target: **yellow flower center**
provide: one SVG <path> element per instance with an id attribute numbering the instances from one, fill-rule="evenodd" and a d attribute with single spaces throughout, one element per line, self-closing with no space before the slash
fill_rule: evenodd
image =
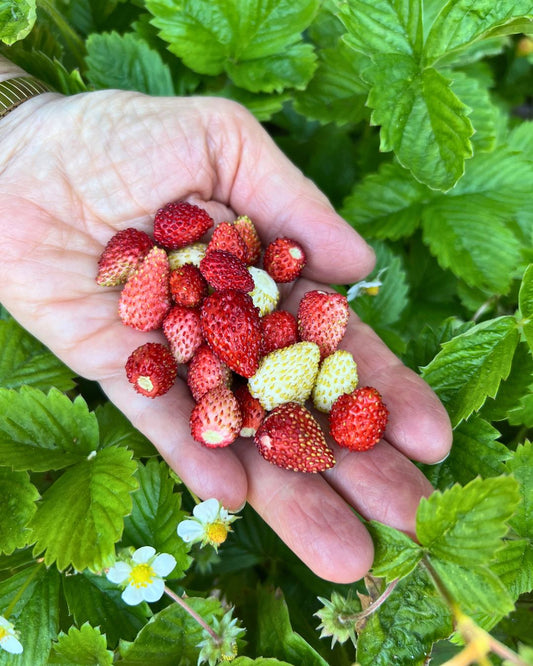
<path id="1" fill-rule="evenodd" d="M 8 636 L 9 636 L 9 631 L 8 633 L 7 629 L 2 626 L 0 626 L 0 642 Z"/>
<path id="2" fill-rule="evenodd" d="M 156 575 L 152 567 L 146 563 L 142 563 L 134 566 L 129 575 L 128 582 L 133 586 L 137 588 L 142 587 L 146 587 L 152 583 Z"/>
<path id="3" fill-rule="evenodd" d="M 210 542 L 214 544 L 219 545 L 225 541 L 229 530 L 225 523 L 217 521 L 208 525 L 206 532 L 207 536 Z"/>

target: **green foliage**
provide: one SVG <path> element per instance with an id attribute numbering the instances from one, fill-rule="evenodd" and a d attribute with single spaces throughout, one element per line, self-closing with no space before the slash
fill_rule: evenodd
<path id="1" fill-rule="evenodd" d="M 193 509 L 190 496 L 153 446 L 103 395 L 95 401 L 85 383 L 0 308 L 0 612 L 16 625 L 25 652 L 18 657 L 0 650 L 0 665 L 38 666 L 48 664 L 197 664 L 207 631 L 166 594 L 158 603 L 126 606 L 119 588 L 103 575 L 123 549 L 149 545 L 177 559 L 168 590 L 184 599 L 211 626 L 225 626 L 229 605 L 245 630 L 234 666 L 423 664 L 458 652 L 452 610 L 458 607 L 524 659 L 530 659 L 533 576 L 533 228 L 533 123 L 531 119 L 533 3 L 529 0 L 267 0 L 0 0 L 0 53 L 65 95 L 116 88 L 154 95 L 224 96 L 245 105 L 264 125 L 281 149 L 321 188 L 348 222 L 375 247 L 377 267 L 367 279 L 382 281 L 377 293 L 361 290 L 350 303 L 358 316 L 381 336 L 394 352 L 433 387 L 448 411 L 454 429 L 451 454 L 438 465 L 418 464 L 436 490 L 417 507 L 416 540 L 388 525 L 368 521 L 376 552 L 370 577 L 350 585 L 333 585 L 311 573 L 249 506 L 218 552 L 184 545 L 175 526 Z M 351 600 L 352 615 L 334 618 L 357 636 L 357 647 L 320 631 L 320 600 Z M 352 285 L 334 285 L 344 293 Z"/>

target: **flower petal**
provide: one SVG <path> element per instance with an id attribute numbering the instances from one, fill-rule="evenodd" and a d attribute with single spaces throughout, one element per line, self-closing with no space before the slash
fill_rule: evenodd
<path id="1" fill-rule="evenodd" d="M 164 591 L 164 581 L 160 578 L 155 578 L 151 584 L 146 587 L 142 589 L 142 594 L 145 601 L 150 602 L 155 602 L 159 600 L 163 595 Z"/>
<path id="2" fill-rule="evenodd" d="M 214 522 L 218 517 L 221 506 L 219 502 L 216 498 L 211 498 L 204 501 L 194 507 L 193 511 L 193 515 L 200 520 L 203 524 Z"/>
<path id="3" fill-rule="evenodd" d="M 156 554 L 156 550 L 151 546 L 144 546 L 137 549 L 133 554 L 132 558 L 134 562 L 139 563 L 146 563 Z"/>
<path id="4" fill-rule="evenodd" d="M 14 625 L 2 615 L 0 615 L 0 626 L 4 629 L 9 633 L 13 632 L 14 629 Z"/>
<path id="5" fill-rule="evenodd" d="M 178 535 L 182 538 L 184 542 L 188 543 L 203 539 L 205 532 L 205 526 L 196 520 L 184 520 L 178 524 L 177 531 Z"/>
<path id="6" fill-rule="evenodd" d="M 131 585 L 128 585 L 123 592 L 121 596 L 122 600 L 127 604 L 131 606 L 137 605 L 144 600 L 144 592 L 143 588 L 139 588 Z"/>
<path id="7" fill-rule="evenodd" d="M 118 561 L 114 566 L 110 567 L 106 574 L 107 579 L 111 582 L 116 584 L 120 584 L 127 580 L 130 574 L 131 570 L 131 566 L 127 563 L 122 561 Z"/>
<path id="8" fill-rule="evenodd" d="M 6 651 L 12 654 L 21 654 L 23 651 L 23 646 L 15 636 L 9 634 L 0 639 L 0 647 Z"/>
<path id="9" fill-rule="evenodd" d="M 172 555 L 165 553 L 161 553 L 154 559 L 151 566 L 154 571 L 158 576 L 165 577 L 175 568 L 176 564 L 176 559 Z"/>

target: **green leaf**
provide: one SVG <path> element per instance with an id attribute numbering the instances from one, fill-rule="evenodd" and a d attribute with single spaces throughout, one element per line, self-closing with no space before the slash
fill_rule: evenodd
<path id="1" fill-rule="evenodd" d="M 24 385 L 29 385 L 42 390 L 48 390 L 53 386 L 62 391 L 68 391 L 74 387 L 74 373 L 69 369 L 35 338 L 27 332 L 13 319 L 0 321 L 0 387 L 5 388 L 19 388 Z"/>
<path id="2" fill-rule="evenodd" d="M 533 264 L 530 264 L 524 274 L 520 288 L 519 295 L 519 304 L 521 319 L 520 323 L 525 336 L 531 350 L 533 351 Z"/>
<path id="3" fill-rule="evenodd" d="M 152 95 L 171 96 L 175 93 L 170 71 L 157 51 L 152 50 L 146 43 L 136 35 L 131 33 L 121 35 L 115 32 L 90 35 L 86 42 L 87 52 L 86 60 L 87 68 L 86 77 L 97 88 L 105 89 L 114 88 L 137 91 Z"/>
<path id="4" fill-rule="evenodd" d="M 449 0 L 437 16 L 427 36 L 424 50 L 425 60 L 429 63 L 433 63 L 444 55 L 448 55 L 452 52 L 461 50 L 470 44 L 487 36 L 496 29 L 511 23 L 517 18 L 521 18 L 533 14 L 533 5 L 530 0 L 510 0 L 500 3 L 495 3 L 491 0 Z M 521 26 L 516 26 L 516 32 L 522 32 Z"/>
<path id="5" fill-rule="evenodd" d="M 510 523 L 513 528 L 519 535 L 533 540 L 533 496 L 532 492 L 533 486 L 533 444 L 528 441 L 523 444 L 519 445 L 513 455 L 505 464 L 506 469 L 519 483 L 519 487 L 522 500 L 515 513 Z"/>
<path id="6" fill-rule="evenodd" d="M 178 604 L 174 603 L 153 616 L 140 632 L 132 644 L 122 641 L 120 645 L 121 665 L 126 666 L 144 666 L 148 664 L 152 666 L 174 666 L 178 663 L 197 664 L 199 651 L 196 646 L 206 635 L 201 626 L 184 610 Z M 214 617 L 220 618 L 224 613 L 219 600 L 212 598 L 207 599 L 192 597 L 187 597 L 187 604 L 209 624 Z"/>
<path id="7" fill-rule="evenodd" d="M 133 451 L 136 458 L 140 458 L 151 457 L 157 455 L 157 451 L 151 442 L 131 424 L 127 417 L 110 402 L 106 402 L 102 405 L 98 405 L 95 410 L 95 414 L 97 418 L 100 434 L 100 447 L 103 448 L 115 446 L 124 446 Z"/>
<path id="8" fill-rule="evenodd" d="M 272 655 L 279 659 L 287 661 L 294 666 L 327 666 L 327 662 L 307 643 L 303 637 L 294 631 L 291 625 L 287 605 L 280 590 L 273 590 L 261 587 L 258 591 L 258 642 L 257 649 L 259 653 Z"/>
<path id="9" fill-rule="evenodd" d="M 24 38 L 31 31 L 36 19 L 36 0 L 0 0 L 0 40 L 9 45 Z"/>
<path id="10" fill-rule="evenodd" d="M 471 614 L 476 613 L 482 613 L 497 620 L 513 610 L 514 605 L 507 589 L 499 577 L 487 567 L 479 566 L 470 566 L 466 567 L 452 562 L 431 558 L 431 564 L 451 596 L 464 612 Z"/>
<path id="11" fill-rule="evenodd" d="M 422 376 L 437 393 L 446 406 L 453 425 L 456 425 L 482 406 L 487 397 L 495 395 L 502 379 L 506 378 L 510 370 L 513 356 L 518 340 L 518 332 L 514 318 L 506 316 L 484 322 L 475 326 L 466 332 L 443 344 L 442 349 L 432 361 L 422 369 Z"/>
<path id="12" fill-rule="evenodd" d="M 142 604 L 135 606 L 127 606 L 121 598 L 122 591 L 116 584 L 109 582 L 103 574 L 93 574 L 88 571 L 75 575 L 62 576 L 63 590 L 69 613 L 74 617 L 77 627 L 87 622 L 93 626 L 100 626 L 105 633 L 110 647 L 115 648 L 121 640 L 133 640 L 146 622 L 146 616 L 150 611 L 146 604 Z"/>
<path id="13" fill-rule="evenodd" d="M 429 553 L 432 559 L 444 560 L 466 567 L 488 564 L 501 544 L 501 540 L 508 530 L 508 522 L 515 511 L 520 500 L 518 484 L 512 477 L 497 477 L 488 479 L 475 479 L 463 487 L 457 484 L 444 492 L 436 491 L 427 498 L 422 499 L 417 510 L 416 523 L 416 532 L 419 542 Z"/>
<path id="14" fill-rule="evenodd" d="M 517 600 L 520 595 L 529 592 L 533 587 L 533 544 L 530 539 L 509 539 L 504 542 L 504 546 L 495 553 L 495 560 L 491 564 L 491 569 L 501 580 L 508 590 L 513 600 Z"/>
<path id="15" fill-rule="evenodd" d="M 375 552 L 372 570 L 373 575 L 385 578 L 387 582 L 407 576 L 417 565 L 423 555 L 423 550 L 407 535 L 391 527 L 376 521 L 370 521 L 367 527 L 373 539 Z"/>
<path id="16" fill-rule="evenodd" d="M 426 663 L 434 642 L 449 636 L 452 631 L 451 613 L 425 571 L 420 567 L 415 569 L 411 575 L 399 582 L 392 593 L 378 609 L 367 618 L 365 626 L 359 633 L 357 648 L 357 663 L 363 666 L 389 666 L 394 663 L 421 666 Z"/>
<path id="17" fill-rule="evenodd" d="M 393 240 L 412 235 L 420 223 L 424 202 L 432 198 L 432 194 L 428 188 L 415 180 L 407 170 L 397 163 L 384 163 L 376 174 L 370 174 L 354 187 L 350 195 L 346 199 L 340 214 L 367 238 L 389 239 Z"/>
<path id="18" fill-rule="evenodd" d="M 418 0 L 377 0 L 373 2 L 369 0 L 353 0 L 339 4 L 339 16 L 349 32 L 344 38 L 351 47 L 369 56 L 377 54 L 413 55 L 418 51 L 421 45 L 422 31 L 422 3 Z"/>
<path id="19" fill-rule="evenodd" d="M 438 465 L 421 465 L 422 469 L 434 487 L 443 490 L 455 483 L 465 485 L 478 476 L 486 478 L 500 475 L 504 470 L 503 463 L 510 458 L 512 454 L 507 446 L 497 441 L 501 434 L 488 422 L 474 413 L 470 418 L 461 422 L 454 430 L 453 446 L 449 455 L 446 460 Z"/>
<path id="20" fill-rule="evenodd" d="M 47 569 L 41 565 L 29 567 L 0 583 L 0 610 L 5 613 L 11 607 L 8 620 L 14 623 L 16 630 L 20 632 L 19 639 L 23 647 L 23 653 L 19 655 L 12 655 L 0 649 L 0 666 L 43 666 L 47 663 L 51 642 L 56 636 L 58 628 L 59 604 L 59 577 L 55 568 Z"/>
<path id="21" fill-rule="evenodd" d="M 187 514 L 181 510 L 181 494 L 174 492 L 174 481 L 170 478 L 167 463 L 151 460 L 145 466 L 138 462 L 136 477 L 139 486 L 132 496 L 133 504 L 131 514 L 125 519 L 123 544 L 139 547 L 151 544 L 159 553 L 169 553 L 175 557 L 177 564 L 172 573 L 172 578 L 180 578 L 189 567 L 192 561 L 187 554 L 189 548 L 177 534 L 177 525 Z"/>
<path id="22" fill-rule="evenodd" d="M 424 211 L 423 222 L 424 240 L 443 268 L 448 268 L 471 286 L 502 294 L 509 290 L 515 270 L 520 261 L 521 247 L 520 241 L 508 226 L 508 213 L 506 205 L 494 203 L 489 210 L 483 194 L 470 193 L 463 196 L 453 196 L 440 199 Z"/>
<path id="23" fill-rule="evenodd" d="M 97 628 L 93 628 L 87 622 L 79 628 L 72 626 L 67 633 L 61 632 L 58 637 L 57 641 L 53 646 L 53 651 L 48 662 L 51 666 L 56 664 L 60 664 L 96 666 L 110 666 L 113 662 L 113 653 L 107 649 L 106 638 Z"/>
<path id="24" fill-rule="evenodd" d="M 102 449 L 68 470 L 44 493 L 42 501 L 30 525 L 34 532 L 36 543 L 34 550 L 35 555 L 44 551 L 44 560 L 47 565 L 56 562 L 60 571 L 71 565 L 79 571 L 88 568 L 94 572 L 112 565 L 115 559 L 114 544 L 120 539 L 124 524 L 124 518 L 131 510 L 132 502 L 130 493 L 136 488 L 134 477 L 135 463 L 131 458 L 131 452 L 121 447 Z"/>
<path id="25" fill-rule="evenodd" d="M 312 73 L 310 66 L 310 48 L 303 48 L 301 34 L 313 20 L 319 5 L 318 0 L 305 0 L 295 3 L 290 0 L 251 0 L 245 3 L 238 3 L 233 0 L 147 0 L 146 6 L 153 16 L 152 22 L 160 31 L 160 37 L 169 43 L 169 50 L 178 55 L 189 68 L 202 74 L 217 75 L 225 71 L 231 76 L 236 76 L 235 83 L 251 90 L 268 92 L 294 86 L 302 87 Z M 304 54 L 303 63 L 297 62 Z"/>
<path id="26" fill-rule="evenodd" d="M 47 394 L 30 386 L 24 386 L 18 391 L 11 389 L 0 389 L 0 412 L 4 416 L 0 421 L 0 459 L 3 465 L 10 466 L 17 470 L 45 471 L 53 469 L 62 469 L 82 460 L 98 447 L 98 426 L 95 415 L 90 412 L 83 398 L 79 395 L 73 402 L 65 395 L 53 387 Z"/>
<path id="27" fill-rule="evenodd" d="M 304 91 L 295 96 L 295 107 L 298 112 L 309 118 L 318 120 L 324 123 L 334 122 L 340 125 L 360 122 L 367 114 L 365 103 L 369 86 L 361 78 L 361 70 L 368 65 L 367 59 L 361 54 L 354 51 L 341 41 L 335 48 L 323 49 L 318 53 L 319 63 L 316 72 Z"/>
<path id="28" fill-rule="evenodd" d="M 10 555 L 18 548 L 22 548 L 31 542 L 31 531 L 26 527 L 37 509 L 35 503 L 39 498 L 39 494 L 35 486 L 30 482 L 30 478 L 27 472 L 16 472 L 0 467 L 0 505 L 2 509 L 2 518 L 0 522 L 0 552 Z"/>
<path id="29" fill-rule="evenodd" d="M 470 110 L 455 94 L 451 87 L 451 80 L 433 68 L 420 69 L 418 64 L 411 56 L 395 54 L 390 55 L 384 54 L 375 59 L 375 64 L 364 71 L 372 85 L 366 104 L 372 108 L 371 123 L 380 126 L 381 151 L 394 151 L 401 164 L 410 170 L 416 179 L 433 189 L 445 191 L 451 189 L 464 173 L 466 159 L 472 157 L 473 151 L 470 138 L 475 131 L 468 117 Z"/>

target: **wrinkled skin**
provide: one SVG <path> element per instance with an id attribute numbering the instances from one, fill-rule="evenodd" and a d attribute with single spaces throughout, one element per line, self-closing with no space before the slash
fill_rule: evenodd
<path id="1" fill-rule="evenodd" d="M 352 352 L 359 366 L 360 384 L 378 387 L 391 414 L 385 438 L 371 452 L 351 453 L 335 448 L 338 466 L 321 475 L 304 475 L 280 469 L 261 459 L 251 440 L 243 440 L 223 450 L 209 450 L 190 439 L 188 421 L 193 402 L 182 379 L 164 396 L 153 401 L 135 393 L 125 376 L 124 363 L 133 349 L 147 340 L 163 340 L 159 332 L 143 333 L 124 327 L 117 315 L 118 289 L 97 287 L 95 277 L 98 258 L 112 234 L 131 225 L 151 233 L 154 211 L 167 202 L 185 198 L 206 208 L 217 223 L 247 213 L 256 224 L 265 244 L 281 234 L 301 242 L 309 259 L 302 278 L 286 290 L 282 307 L 294 311 L 304 291 L 333 283 L 351 284 L 369 274 L 375 259 L 367 244 L 334 211 L 323 194 L 287 160 L 252 116 L 231 101 L 205 98 L 153 98 L 132 92 L 102 91 L 68 97 L 46 93 L 23 104 L 0 121 L 0 218 L 3 260 L 0 264 L 0 300 L 15 318 L 81 376 L 98 381 L 109 398 L 152 442 L 190 489 L 202 498 L 215 497 L 233 511 L 248 501 L 316 574 L 334 582 L 350 582 L 362 577 L 372 564 L 373 549 L 370 537 L 351 507 L 366 518 L 381 521 L 412 534 L 417 503 L 433 489 L 410 459 L 433 463 L 443 459 L 451 446 L 451 430 L 446 412 L 428 386 L 396 358 L 368 327 L 352 314 L 341 347 Z M 2 79 L 20 73 L 11 65 L 0 61 Z"/>

